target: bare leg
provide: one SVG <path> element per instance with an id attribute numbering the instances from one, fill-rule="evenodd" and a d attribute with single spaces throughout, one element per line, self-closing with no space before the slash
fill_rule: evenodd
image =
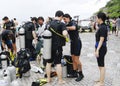
<path id="1" fill-rule="evenodd" d="M 119 32 L 118 28 L 117 27 L 116 34 L 117 37 Z"/>
<path id="2" fill-rule="evenodd" d="M 78 69 L 77 64 L 75 60 L 75 56 L 73 54 L 72 56 L 73 66 L 73 70 L 77 70 Z"/>
<path id="3" fill-rule="evenodd" d="M 100 83 L 103 83 L 104 85 L 105 75 L 105 67 L 99 67 L 100 71 Z"/>
<path id="4" fill-rule="evenodd" d="M 105 74 L 105 67 L 99 67 L 100 73 L 100 78 L 98 82 L 97 80 L 97 83 L 93 86 L 104 86 Z"/>
<path id="5" fill-rule="evenodd" d="M 82 65 L 79 59 L 79 56 L 75 56 L 75 62 L 77 63 L 78 73 L 77 71 L 78 77 L 74 80 L 78 82 L 81 81 L 84 77 L 84 76 L 82 72 Z"/>
<path id="6" fill-rule="evenodd" d="M 66 82 L 64 80 L 63 82 L 62 75 L 62 68 L 61 64 L 57 64 L 56 67 L 57 68 L 56 71 L 58 76 L 59 82 L 59 84 L 62 84 Z"/>
<path id="7" fill-rule="evenodd" d="M 47 79 L 48 84 L 51 80 L 50 74 L 51 72 L 51 63 L 47 63 L 46 67 Z"/>
<path id="8" fill-rule="evenodd" d="M 76 61 L 78 71 L 82 71 L 82 65 L 79 59 L 79 56 L 75 56 L 75 63 Z"/>
<path id="9" fill-rule="evenodd" d="M 17 54 L 17 48 L 15 43 L 12 44 L 14 50 L 13 53 L 16 54 Z"/>

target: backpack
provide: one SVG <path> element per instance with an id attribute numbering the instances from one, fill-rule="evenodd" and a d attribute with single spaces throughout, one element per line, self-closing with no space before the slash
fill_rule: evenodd
<path id="1" fill-rule="evenodd" d="M 72 57 L 69 55 L 64 55 L 63 58 L 65 59 L 67 67 L 67 75 L 72 75 L 73 73 L 73 64 Z"/>
<path id="2" fill-rule="evenodd" d="M 25 38 L 31 40 L 33 39 L 32 30 L 33 29 L 35 28 L 33 23 L 32 22 L 28 22 L 26 23 L 22 26 L 25 30 Z"/>
<path id="3" fill-rule="evenodd" d="M 14 63 L 15 67 L 19 68 L 18 73 L 20 74 L 28 72 L 31 68 L 30 64 L 29 59 L 31 55 L 29 50 L 27 49 L 22 49 L 17 53 L 17 57 L 15 59 Z"/>

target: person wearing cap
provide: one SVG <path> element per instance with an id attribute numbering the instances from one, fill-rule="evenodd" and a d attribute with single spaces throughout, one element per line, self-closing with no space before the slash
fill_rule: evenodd
<path id="1" fill-rule="evenodd" d="M 67 30 L 70 37 L 71 43 L 71 54 L 73 62 L 73 73 L 72 71 L 73 75 L 71 76 L 76 77 L 75 81 L 77 81 L 77 82 L 82 80 L 84 77 L 83 73 L 82 72 L 82 63 L 80 61 L 80 57 L 79 59 L 80 56 L 82 45 L 79 35 L 78 27 L 76 22 L 73 20 L 72 21 L 72 17 L 68 14 L 64 14 L 63 18 L 66 25 Z"/>

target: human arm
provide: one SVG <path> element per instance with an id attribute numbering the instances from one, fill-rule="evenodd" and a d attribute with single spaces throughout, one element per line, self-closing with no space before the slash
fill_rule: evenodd
<path id="1" fill-rule="evenodd" d="M 95 47 L 97 47 L 95 52 L 95 56 L 98 57 L 99 57 L 99 52 L 101 48 L 105 43 L 106 46 L 107 36 L 107 32 L 108 34 L 107 27 L 108 26 L 103 25 L 103 27 L 102 25 L 98 31 L 97 35 L 99 35 L 97 39 L 98 39 L 100 40 L 96 40 L 97 44 L 97 46 Z M 104 43 L 104 44 L 103 45 L 103 43 Z"/>
<path id="2" fill-rule="evenodd" d="M 67 26 L 67 28 L 66 26 L 67 30 L 76 30 L 76 27 L 74 26 Z"/>
<path id="3" fill-rule="evenodd" d="M 104 41 L 104 37 L 100 37 L 100 42 L 99 40 L 98 46 L 95 52 L 95 56 L 98 57 L 99 57 L 99 51 L 102 46 Z"/>

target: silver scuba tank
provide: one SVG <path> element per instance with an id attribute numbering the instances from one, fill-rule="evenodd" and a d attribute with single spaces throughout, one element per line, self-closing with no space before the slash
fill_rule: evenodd
<path id="1" fill-rule="evenodd" d="M 11 86 L 23 86 L 23 85 L 20 81 L 20 79 L 17 79 L 11 82 Z"/>
<path id="2" fill-rule="evenodd" d="M 10 66 L 7 67 L 7 69 L 10 73 L 11 82 L 12 81 L 16 79 L 16 68 L 11 64 L 11 60 L 10 62 Z"/>
<path id="3" fill-rule="evenodd" d="M 0 86 L 10 86 L 10 76 L 9 71 L 3 69 L 1 70 L 0 71 Z"/>
<path id="4" fill-rule="evenodd" d="M 9 83 L 11 83 L 10 72 L 7 70 L 3 70 L 3 76 L 4 74 L 3 79 Z"/>
<path id="5" fill-rule="evenodd" d="M 46 59 L 51 59 L 51 46 L 52 42 L 51 44 L 52 40 L 51 42 L 52 38 L 52 34 L 49 30 L 45 30 L 43 34 L 43 58 Z"/>
<path id="6" fill-rule="evenodd" d="M 66 61 L 63 59 L 61 59 L 62 71 L 62 77 L 65 78 L 67 77 L 67 68 Z"/>
<path id="7" fill-rule="evenodd" d="M 1 68 L 0 70 L 0 79 L 4 78 L 3 77 L 3 73 Z"/>
<path id="8" fill-rule="evenodd" d="M 25 29 L 24 28 L 20 28 L 19 31 L 19 38 L 20 48 L 25 48 Z"/>
<path id="9" fill-rule="evenodd" d="M 8 64 L 7 61 L 7 56 L 2 54 L 0 57 L 1 59 L 1 65 L 2 69 L 6 69 Z"/>
<path id="10" fill-rule="evenodd" d="M 6 81 L 2 79 L 0 79 L 0 86 L 10 86 L 10 84 Z"/>

